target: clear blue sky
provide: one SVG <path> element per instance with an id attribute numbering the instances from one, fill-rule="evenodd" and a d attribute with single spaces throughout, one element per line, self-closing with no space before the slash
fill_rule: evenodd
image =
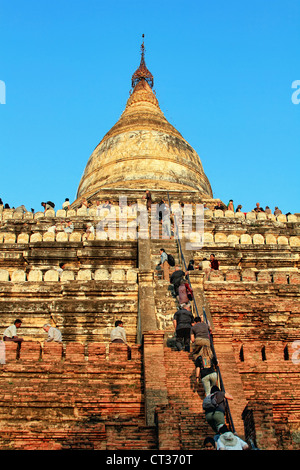
<path id="1" fill-rule="evenodd" d="M 145 33 L 146 64 L 154 76 L 154 86 L 161 108 L 169 122 L 174 125 L 200 156 L 204 169 L 211 183 L 214 195 L 227 203 L 230 197 L 246 211 L 253 209 L 257 201 L 272 208 L 277 205 L 285 212 L 300 212 L 299 188 L 300 150 L 300 106 L 292 103 L 292 83 L 300 78 L 300 0 L 160 0 L 144 1 L 60 0 L 0 0 L 0 80 L 6 84 L 6 104 L 0 104 L 0 197 L 12 206 L 22 205 L 39 211 L 41 200 L 53 200 L 58 210 L 65 198 L 75 199 L 78 185 L 89 156 L 105 134 L 121 116 L 129 95 L 132 74 L 139 65 L 141 37 Z"/>

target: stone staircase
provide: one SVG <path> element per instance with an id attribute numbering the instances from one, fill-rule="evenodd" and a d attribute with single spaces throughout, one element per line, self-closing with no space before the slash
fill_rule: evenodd
<path id="1" fill-rule="evenodd" d="M 178 250 L 177 243 L 173 238 L 168 240 L 151 240 L 151 266 L 154 271 L 154 292 L 156 316 L 158 325 L 158 329 L 165 331 L 167 335 L 172 336 L 174 331 L 172 320 L 174 314 L 178 308 L 178 304 L 173 291 L 172 285 L 167 281 L 161 279 L 160 273 L 155 269 L 160 260 L 160 256 L 159 252 L 160 248 L 164 248 L 166 252 L 172 254 L 175 260 L 175 264 L 181 266 Z M 170 267 L 170 273 L 174 272 L 174 267 Z"/>
<path id="2" fill-rule="evenodd" d="M 179 352 L 165 346 L 164 353 L 168 401 L 168 405 L 161 406 L 158 412 L 158 420 L 161 419 L 161 424 L 158 425 L 160 438 L 160 449 L 171 450 L 181 449 L 184 450 L 202 450 L 205 437 L 209 436 L 213 437 L 214 433 L 206 421 L 204 413 L 202 409 L 202 402 L 204 395 L 202 384 L 196 385 L 195 380 L 195 367 L 189 353 L 183 351 Z"/>

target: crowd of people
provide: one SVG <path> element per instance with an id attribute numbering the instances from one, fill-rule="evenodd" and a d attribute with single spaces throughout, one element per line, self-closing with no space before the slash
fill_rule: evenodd
<path id="1" fill-rule="evenodd" d="M 242 212 L 242 205 L 238 204 L 235 209 L 233 200 L 231 198 L 227 205 L 226 205 L 219 200 L 215 206 L 210 207 L 204 202 L 204 210 L 221 210 L 224 212 L 228 210 L 235 212 Z M 100 200 L 89 201 L 85 198 L 82 198 L 78 207 L 80 208 L 84 207 L 88 210 L 92 207 L 102 206 L 100 207 L 110 209 L 113 207 L 113 203 L 109 200 L 100 201 Z M 166 223 L 167 218 L 163 216 L 169 213 L 171 224 L 173 215 L 166 200 L 165 199 L 161 199 L 158 204 L 159 210 L 158 216 L 160 221 Z M 13 209 L 17 212 L 24 213 L 28 211 L 24 205 L 21 205 L 17 207 L 12 207 L 7 203 L 4 204 L 0 197 L 0 213 L 5 209 Z M 149 212 L 151 211 L 151 207 L 153 203 L 153 199 L 149 190 L 147 190 L 142 198 L 146 200 L 146 207 Z M 267 214 L 272 214 L 272 211 L 269 206 L 265 206 L 265 210 L 261 207 L 260 203 L 256 203 L 255 207 L 251 210 L 254 212 L 264 212 Z M 45 214 L 47 210 L 55 208 L 55 204 L 51 201 L 41 202 L 42 210 Z M 65 198 L 65 200 L 62 204 L 62 208 L 67 212 L 71 208 L 71 204 L 69 198 Z M 282 214 L 282 211 L 276 205 L 273 212 L 275 216 Z M 169 223 L 164 227 L 169 233 Z M 35 213 L 35 209 L 31 208 L 29 212 Z M 180 203 L 181 208 L 183 208 L 185 204 Z M 289 211 L 286 215 L 290 215 Z M 129 207 L 132 205 L 130 202 Z"/>
<path id="2" fill-rule="evenodd" d="M 205 419 L 215 433 L 213 438 L 206 438 L 203 444 L 205 449 L 220 450 L 244 450 L 249 449 L 249 445 L 236 435 L 230 431 L 225 422 L 225 417 L 227 400 L 233 400 L 232 396 L 218 387 L 218 362 L 214 352 L 212 340 L 212 330 L 208 321 L 204 321 L 198 314 L 195 316 L 192 311 L 194 298 L 193 291 L 189 281 L 189 272 L 195 269 L 195 263 L 191 259 L 186 272 L 177 265 L 170 276 L 170 270 L 169 257 L 164 248 L 160 248 L 160 261 L 157 268 L 162 271 L 162 276 L 164 280 L 168 280 L 173 288 L 173 294 L 178 304 L 178 308 L 173 317 L 173 322 L 175 337 L 175 350 L 182 351 L 191 352 L 195 366 L 196 386 L 201 382 L 204 390 L 205 397 L 203 401 L 203 409 L 205 413 Z M 218 270 L 220 263 L 212 253 L 209 262 L 201 266 L 207 276 L 211 270 Z"/>
<path id="3" fill-rule="evenodd" d="M 235 209 L 233 199 L 230 199 L 227 205 L 226 205 L 219 201 L 213 208 L 215 210 L 221 210 L 224 212 L 228 210 L 235 212 L 243 212 L 242 209 L 243 206 L 240 203 Z M 263 212 L 267 214 L 272 214 L 272 211 L 269 206 L 266 206 L 264 210 L 261 206 L 260 203 L 257 202 L 255 206 L 252 210 L 252 212 Z M 275 206 L 273 213 L 276 217 L 281 214 L 282 214 L 282 211 L 277 207 L 279 206 Z M 210 209 L 205 204 L 204 205 L 204 210 Z M 290 215 L 291 213 L 289 212 L 284 215 Z M 247 211 L 243 213 L 246 215 Z"/>

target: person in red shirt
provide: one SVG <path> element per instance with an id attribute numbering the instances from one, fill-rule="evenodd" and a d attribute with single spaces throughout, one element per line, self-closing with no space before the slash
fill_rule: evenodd
<path id="1" fill-rule="evenodd" d="M 211 254 L 210 257 L 210 262 L 211 260 L 210 266 L 212 270 L 218 270 L 219 268 L 219 261 L 217 260 L 216 259 L 214 254 Z"/>

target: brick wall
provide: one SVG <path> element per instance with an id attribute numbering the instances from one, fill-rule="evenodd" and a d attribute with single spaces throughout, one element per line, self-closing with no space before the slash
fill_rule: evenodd
<path id="1" fill-rule="evenodd" d="M 143 391 L 141 385 L 142 368 L 141 349 L 138 345 L 131 347 L 131 359 L 128 359 L 127 345 L 117 344 L 91 343 L 86 347 L 79 343 L 69 343 L 64 350 L 60 344 L 45 344 L 42 349 L 39 342 L 23 342 L 20 353 L 20 358 L 16 360 L 16 343 L 6 342 L 6 364 L 0 365 L 0 414 L 1 418 L 0 431 L 0 449 L 83 449 L 132 448 L 138 447 L 151 448 L 157 443 L 155 429 L 145 425 L 145 408 Z"/>
<path id="2" fill-rule="evenodd" d="M 237 372 L 240 382 L 240 394 L 243 394 L 247 408 L 252 410 L 254 424 L 258 445 L 263 448 L 299 449 L 300 421 L 299 405 L 300 399 L 299 373 L 300 369 L 299 361 L 295 361 L 295 341 L 299 340 L 299 328 L 300 298 L 298 286 L 286 283 L 286 276 L 277 276 L 277 282 L 262 284 L 258 282 L 205 282 L 205 295 L 213 321 L 216 349 L 222 373 L 225 377 L 226 388 L 229 392 L 236 389 L 235 375 Z M 224 350 L 224 344 L 232 349 L 231 364 L 228 364 L 228 354 Z M 233 403 L 230 409 L 236 411 Z M 238 409 L 239 415 L 244 410 Z"/>

